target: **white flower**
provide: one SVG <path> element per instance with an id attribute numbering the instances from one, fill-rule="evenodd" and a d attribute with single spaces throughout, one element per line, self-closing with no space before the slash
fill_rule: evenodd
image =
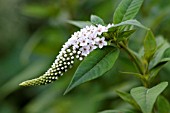
<path id="1" fill-rule="evenodd" d="M 97 30 L 98 31 L 96 31 L 98 35 L 100 35 L 104 32 L 107 32 L 108 31 L 107 27 L 100 25 L 98 25 Z"/>
<path id="2" fill-rule="evenodd" d="M 97 36 L 97 34 L 91 34 L 89 37 L 89 41 L 90 39 L 89 44 L 95 44 L 95 40 Z"/>
<path id="3" fill-rule="evenodd" d="M 108 24 L 107 26 L 107 30 L 108 29 L 114 26 L 114 24 Z"/>
<path id="4" fill-rule="evenodd" d="M 97 43 L 100 49 L 101 47 L 102 49 L 102 47 L 107 45 L 107 42 L 106 42 L 104 37 L 100 38 L 98 38 Z"/>
<path id="5" fill-rule="evenodd" d="M 79 37 L 83 38 L 87 38 L 90 33 L 86 28 L 83 28 L 81 31 L 81 36 Z"/>
<path id="6" fill-rule="evenodd" d="M 92 44 L 89 44 L 89 49 L 90 47 L 89 52 L 91 52 L 97 48 L 97 46 Z"/>
<path id="7" fill-rule="evenodd" d="M 81 47 L 82 46 L 87 46 L 89 39 L 85 38 L 80 38 L 78 41 Z"/>
<path id="8" fill-rule="evenodd" d="M 90 51 L 89 52 L 90 48 L 89 46 L 84 46 L 80 48 L 81 54 L 83 56 L 87 56 L 88 55 Z"/>

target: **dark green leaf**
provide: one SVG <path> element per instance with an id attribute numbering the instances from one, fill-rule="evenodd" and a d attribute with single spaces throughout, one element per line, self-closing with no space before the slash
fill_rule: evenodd
<path id="1" fill-rule="evenodd" d="M 118 34 L 118 39 L 122 39 L 127 38 L 137 30 L 129 30 L 127 31 L 123 31 Z"/>
<path id="2" fill-rule="evenodd" d="M 108 47 L 104 47 L 103 49 L 99 49 L 95 50 L 88 55 L 79 66 L 73 77 L 73 78 L 70 84 L 65 93 L 69 92 L 71 90 L 77 86 L 83 83 L 99 77 L 101 76 L 113 67 L 114 64 L 119 55 L 119 50 L 110 46 Z"/>
<path id="3" fill-rule="evenodd" d="M 99 17 L 95 15 L 91 15 L 91 20 L 90 18 L 91 22 L 91 23 L 96 24 L 98 24 L 105 25 L 103 20 Z"/>
<path id="4" fill-rule="evenodd" d="M 69 20 L 68 23 L 69 23 L 80 28 L 84 28 L 84 27 L 92 25 L 92 23 L 88 21 L 75 21 Z"/>
<path id="5" fill-rule="evenodd" d="M 155 86 L 150 89 L 144 88 L 146 87 L 141 87 L 133 88 L 130 93 L 131 93 L 132 97 L 133 97 L 140 107 L 143 113 L 151 113 L 153 108 L 153 106 L 157 98 L 163 90 L 167 87 L 168 83 L 169 82 L 163 82 Z"/>
<path id="6" fill-rule="evenodd" d="M 144 0 L 122 0 L 121 2 L 115 11 L 113 19 L 113 23 L 116 24 L 121 22 L 124 21 L 131 19 L 133 19 L 135 17 L 139 10 Z"/>
<path id="7" fill-rule="evenodd" d="M 144 55 L 147 60 L 151 60 L 150 59 L 153 55 L 155 52 L 157 48 L 156 41 L 154 36 L 151 30 L 148 30 L 144 40 L 144 53 L 145 51 Z"/>
<path id="8" fill-rule="evenodd" d="M 167 48 L 164 53 L 163 56 L 163 58 L 170 58 L 170 48 Z"/>
<path id="9" fill-rule="evenodd" d="M 110 32 L 115 32 L 119 29 L 118 25 L 117 27 L 112 27 L 107 30 Z"/>
<path id="10" fill-rule="evenodd" d="M 170 113 L 170 104 L 166 98 L 162 96 L 158 96 L 158 98 L 156 104 L 158 112 L 159 113 Z"/>
<path id="11" fill-rule="evenodd" d="M 117 94 L 126 102 L 127 102 L 133 106 L 138 109 L 140 109 L 140 107 L 138 105 L 129 93 L 124 92 L 120 91 L 116 91 Z"/>

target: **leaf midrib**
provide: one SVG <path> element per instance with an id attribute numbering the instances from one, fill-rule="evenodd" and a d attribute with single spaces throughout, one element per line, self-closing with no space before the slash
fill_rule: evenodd
<path id="1" fill-rule="evenodd" d="M 125 13 L 122 19 L 121 18 L 121 23 L 123 21 L 129 8 L 131 5 L 130 4 L 134 1 L 132 0 L 133 1 L 129 2 L 127 9 L 125 12 Z"/>
<path id="2" fill-rule="evenodd" d="M 101 59 L 103 59 L 114 51 L 115 50 L 111 50 L 110 52 L 105 55 L 100 59 L 98 61 L 89 71 L 81 75 L 85 75 L 76 81 L 78 82 L 75 82 L 75 84 L 82 80 L 86 75 L 88 73 L 96 66 L 103 60 Z"/>

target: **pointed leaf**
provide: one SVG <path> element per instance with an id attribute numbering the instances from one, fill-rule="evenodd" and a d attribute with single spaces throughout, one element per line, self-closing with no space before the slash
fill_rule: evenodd
<path id="1" fill-rule="evenodd" d="M 158 63 L 155 67 L 150 70 L 149 74 L 150 76 L 149 75 L 149 80 L 152 82 L 156 76 L 157 76 L 159 72 L 167 62 L 161 62 L 159 63 Z"/>
<path id="2" fill-rule="evenodd" d="M 95 15 L 91 15 L 91 20 L 90 18 L 91 22 L 91 23 L 96 24 L 98 24 L 105 25 L 103 20 L 99 17 Z"/>
<path id="3" fill-rule="evenodd" d="M 118 34 L 118 38 L 127 38 L 128 37 L 136 31 L 137 30 L 130 30 L 126 31 L 123 31 Z"/>
<path id="4" fill-rule="evenodd" d="M 121 2 L 115 11 L 113 19 L 113 23 L 116 24 L 121 22 L 124 21 L 131 19 L 133 19 L 135 17 L 139 10 L 144 0 L 122 0 Z"/>
<path id="5" fill-rule="evenodd" d="M 127 31 L 123 31 L 119 33 L 118 34 L 117 41 L 121 41 L 128 38 L 129 36 L 135 32 L 135 30 L 129 30 Z"/>
<path id="6" fill-rule="evenodd" d="M 77 69 L 70 84 L 65 93 L 69 92 L 71 90 L 75 87 L 83 83 L 99 77 L 103 75 L 105 73 L 112 68 L 115 62 L 118 57 L 119 53 L 119 50 L 110 46 L 106 47 L 102 48 L 104 49 L 99 49 L 95 50 L 88 55 L 82 62 Z"/>
<path id="7" fill-rule="evenodd" d="M 129 93 L 124 92 L 120 91 L 116 91 L 116 92 L 119 96 L 120 97 L 126 102 L 127 102 L 133 106 L 134 107 L 138 109 L 140 109 L 140 107 L 138 105 Z"/>
<path id="8" fill-rule="evenodd" d="M 92 23 L 88 21 L 75 21 L 69 20 L 68 23 L 69 23 L 80 28 L 84 28 L 84 27 L 92 25 Z"/>
<path id="9" fill-rule="evenodd" d="M 170 113 L 170 104 L 166 98 L 162 96 L 159 96 L 156 103 L 157 108 L 158 112 L 159 113 Z"/>
<path id="10" fill-rule="evenodd" d="M 153 57 L 150 62 L 149 65 L 149 69 L 153 69 L 153 68 L 157 67 L 157 64 L 158 66 L 161 61 L 163 57 L 164 59 L 164 53 L 166 49 L 170 47 L 170 44 L 161 36 L 160 36 L 156 38 L 157 46 L 157 50 L 153 56 Z"/>
<path id="11" fill-rule="evenodd" d="M 147 60 L 151 60 L 150 59 L 153 55 L 155 52 L 157 48 L 156 41 L 154 36 L 151 30 L 148 30 L 144 40 L 144 53 L 145 51 L 144 55 Z"/>
<path id="12" fill-rule="evenodd" d="M 150 89 L 144 88 L 146 87 L 141 87 L 133 88 L 130 93 L 131 93 L 132 97 L 133 97 L 140 107 L 143 113 L 151 113 L 153 108 L 153 106 L 157 98 L 163 90 L 167 87 L 168 83 L 169 82 L 163 82 L 155 86 Z"/>
<path id="13" fill-rule="evenodd" d="M 170 61 L 170 47 L 168 48 L 167 48 L 163 54 L 163 59 L 162 57 L 161 62 L 166 62 Z"/>
<path id="14" fill-rule="evenodd" d="M 156 77 L 158 73 L 169 60 L 170 62 L 170 48 L 166 48 L 168 49 L 164 50 L 163 55 L 161 61 L 159 61 L 157 65 L 152 68 L 150 72 L 150 79 L 151 81 Z"/>
<path id="15" fill-rule="evenodd" d="M 127 25 L 132 25 L 142 28 L 146 30 L 148 30 L 150 29 L 146 27 L 139 22 L 140 21 L 134 20 L 126 20 L 128 21 L 124 21 L 118 24 L 116 24 L 112 27 L 108 29 L 114 29 L 112 28 L 117 27 Z"/>

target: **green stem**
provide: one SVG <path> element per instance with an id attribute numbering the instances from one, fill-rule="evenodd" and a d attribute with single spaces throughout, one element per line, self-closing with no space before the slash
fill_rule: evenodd
<path id="1" fill-rule="evenodd" d="M 128 54 L 134 62 L 140 74 L 143 75 L 144 73 L 143 69 L 140 63 L 139 64 L 139 60 L 137 60 L 137 58 L 133 53 L 127 46 L 122 43 L 119 43 L 119 45 L 124 51 L 128 53 Z"/>
<path id="2" fill-rule="evenodd" d="M 141 59 L 138 59 L 136 55 L 135 55 L 133 51 L 132 53 L 132 50 L 127 47 L 128 46 L 120 42 L 119 45 L 131 58 L 136 66 L 141 76 L 142 77 L 140 77 L 142 82 L 145 88 L 146 86 L 148 88 L 149 87 L 149 83 L 148 78 L 149 77 L 148 74 L 145 74 L 144 68 L 145 70 L 144 66 L 140 60 Z"/>

